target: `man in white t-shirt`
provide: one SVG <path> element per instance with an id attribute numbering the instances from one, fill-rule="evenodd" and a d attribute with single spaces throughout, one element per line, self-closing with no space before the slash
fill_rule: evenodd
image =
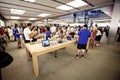
<path id="1" fill-rule="evenodd" d="M 31 23 L 28 23 L 26 29 L 25 27 L 24 31 L 25 43 L 30 43 L 28 42 L 32 41 L 33 36 L 34 38 L 34 33 L 33 35 L 31 31 L 32 25 Z"/>
<path id="2" fill-rule="evenodd" d="M 69 30 L 71 30 L 69 24 L 67 28 L 67 33 L 66 33 L 68 36 L 71 31 Z"/>
<path id="3" fill-rule="evenodd" d="M 50 30 L 52 34 L 53 37 L 56 33 L 56 27 L 54 26 L 52 26 Z"/>
<path id="4" fill-rule="evenodd" d="M 73 27 L 71 27 L 70 30 L 70 32 L 74 32 L 75 31 Z"/>

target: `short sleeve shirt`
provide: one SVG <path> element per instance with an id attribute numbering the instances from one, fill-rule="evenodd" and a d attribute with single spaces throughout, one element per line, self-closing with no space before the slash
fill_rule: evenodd
<path id="1" fill-rule="evenodd" d="M 79 39 L 78 40 L 78 44 L 87 44 L 88 40 L 88 39 L 91 35 L 90 31 L 86 29 L 81 29 L 78 33 Z"/>
<path id="2" fill-rule="evenodd" d="M 51 37 L 50 33 L 51 35 L 50 31 L 46 31 L 46 39 L 50 38 Z"/>
<path id="3" fill-rule="evenodd" d="M 29 34 L 31 34 L 31 30 L 29 28 L 25 28 L 24 31 L 25 40 L 32 40 L 29 38 Z"/>
<path id="4" fill-rule="evenodd" d="M 15 34 L 15 36 L 16 38 L 20 38 L 20 36 L 19 32 L 17 28 L 15 28 L 15 32 L 14 30 Z"/>

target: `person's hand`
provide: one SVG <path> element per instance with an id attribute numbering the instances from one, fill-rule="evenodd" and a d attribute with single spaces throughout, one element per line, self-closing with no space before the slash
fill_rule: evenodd
<path id="1" fill-rule="evenodd" d="M 18 33 L 21 35 L 22 35 L 22 32 Z"/>

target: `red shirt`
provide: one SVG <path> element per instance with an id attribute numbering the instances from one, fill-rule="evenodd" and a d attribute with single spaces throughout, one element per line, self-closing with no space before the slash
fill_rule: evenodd
<path id="1" fill-rule="evenodd" d="M 0 35 L 3 35 L 4 33 L 4 31 L 1 27 L 0 29 Z"/>
<path id="2" fill-rule="evenodd" d="M 42 32 L 45 32 L 45 27 L 43 25 L 41 28 Z"/>

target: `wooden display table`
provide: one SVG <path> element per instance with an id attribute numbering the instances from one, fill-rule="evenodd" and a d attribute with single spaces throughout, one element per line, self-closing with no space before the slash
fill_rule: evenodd
<path id="1" fill-rule="evenodd" d="M 72 41 L 68 41 L 61 43 L 57 43 L 57 44 L 46 47 L 43 47 L 41 43 L 30 44 L 30 43 L 25 44 L 25 48 L 27 56 L 27 59 L 30 60 L 31 59 L 30 54 L 32 55 L 33 65 L 34 72 L 35 76 L 39 76 L 39 72 L 38 61 L 38 56 L 44 54 L 54 51 L 58 50 L 59 49 L 64 48 L 71 45 L 76 43 L 76 41 L 74 40 L 70 40 Z"/>

